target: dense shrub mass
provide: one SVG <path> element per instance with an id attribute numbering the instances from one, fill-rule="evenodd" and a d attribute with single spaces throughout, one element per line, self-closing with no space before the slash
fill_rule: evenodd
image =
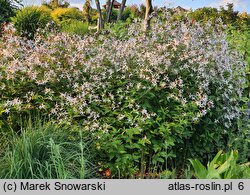
<path id="1" fill-rule="evenodd" d="M 27 38 L 32 39 L 39 28 L 45 28 L 47 24 L 51 21 L 50 12 L 47 10 L 46 10 L 43 8 L 32 6 L 28 7 L 26 7 L 21 10 L 17 11 L 17 13 L 15 17 L 13 17 L 13 23 L 16 29 L 18 34 Z"/>
<path id="2" fill-rule="evenodd" d="M 56 8 L 56 9 L 52 11 L 51 15 L 54 20 L 58 23 L 61 23 L 66 21 L 77 20 L 83 20 L 83 16 L 81 12 L 78 9 L 74 8 Z"/>
<path id="3" fill-rule="evenodd" d="M 1 89 L 0 100 L 0 110 L 3 125 L 7 123 L 14 126 L 18 129 L 18 124 L 14 124 L 17 117 L 24 116 L 31 112 L 39 112 L 54 119 L 61 124 L 81 124 L 83 129 L 90 132 L 93 137 L 99 156 L 101 166 L 110 168 L 113 176 L 120 177 L 132 177 L 139 172 L 158 172 L 169 167 L 181 169 L 191 156 L 205 160 L 215 153 L 220 149 L 230 149 L 234 139 L 239 133 L 237 129 L 237 121 L 241 116 L 240 103 L 245 80 L 243 58 L 236 51 L 229 49 L 222 25 L 218 24 L 212 29 L 210 22 L 203 26 L 190 21 L 169 23 L 169 18 L 165 20 L 154 20 L 151 31 L 147 33 L 141 31 L 141 23 L 137 22 L 129 27 L 127 35 L 119 39 L 108 35 L 95 37 L 87 36 L 83 39 L 77 36 L 71 36 L 63 34 L 52 34 L 48 37 L 37 36 L 34 41 L 26 41 L 12 34 L 4 34 L 3 39 L 6 44 L 0 44 L 0 85 Z"/>

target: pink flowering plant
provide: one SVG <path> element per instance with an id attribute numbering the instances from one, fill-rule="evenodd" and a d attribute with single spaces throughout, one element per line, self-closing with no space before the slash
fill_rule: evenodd
<path id="1" fill-rule="evenodd" d="M 169 23 L 167 19 L 154 19 L 150 30 L 147 34 L 141 30 L 141 21 L 136 21 L 130 26 L 126 35 L 119 39 L 111 34 L 88 35 L 83 38 L 62 33 L 38 34 L 34 40 L 27 40 L 12 34 L 13 28 L 6 29 L 0 41 L 0 113 L 2 126 L 7 123 L 18 128 L 16 117 L 24 117 L 30 114 L 39 113 L 62 125 L 81 124 L 83 131 L 89 131 L 95 143 L 94 149 L 98 151 L 98 158 L 103 166 L 110 169 L 113 177 L 131 178 L 139 173 L 142 178 L 145 173 L 159 172 L 165 170 L 169 167 L 180 169 L 184 166 L 188 158 L 195 157 L 202 159 L 215 155 L 217 150 L 227 148 L 232 139 L 238 134 L 237 122 L 241 117 L 240 105 L 245 79 L 243 58 L 236 51 L 229 48 L 221 23 L 212 28 L 210 22 L 202 26 L 198 23 L 194 24 L 190 21 L 180 21 Z"/>

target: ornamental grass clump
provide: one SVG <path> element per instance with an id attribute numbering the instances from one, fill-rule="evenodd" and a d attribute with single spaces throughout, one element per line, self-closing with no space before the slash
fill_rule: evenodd
<path id="1" fill-rule="evenodd" d="M 29 6 L 17 11 L 16 16 L 12 18 L 12 21 L 16 29 L 16 32 L 20 35 L 29 39 L 33 39 L 35 35 L 39 28 L 43 29 L 44 28 L 52 21 L 49 10 L 44 9 L 43 7 Z"/>
<path id="2" fill-rule="evenodd" d="M 220 149 L 227 148 L 230 141 L 238 134 L 237 121 L 241 116 L 240 103 L 245 80 L 243 59 L 236 51 L 229 49 L 223 27 L 219 22 L 214 28 L 208 23 L 202 26 L 198 23 L 194 24 L 190 21 L 181 21 L 170 23 L 168 18 L 153 20 L 151 31 L 146 33 L 142 31 L 140 21 L 131 24 L 126 35 L 122 38 L 116 38 L 110 35 L 87 36 L 83 39 L 77 36 L 67 35 L 62 33 L 49 35 L 48 37 L 38 36 L 31 42 L 10 34 L 5 34 L 1 40 L 0 51 L 1 114 L 3 123 L 15 124 L 15 116 L 25 116 L 28 112 L 38 111 L 54 119 L 58 122 L 69 125 L 75 123 L 81 124 L 85 130 L 90 132 L 95 140 L 102 166 L 110 169 L 113 176 L 126 178 L 133 177 L 139 172 L 141 178 L 145 172 L 159 172 L 168 168 L 182 169 L 188 158 L 196 157 L 202 159 L 211 157 Z"/>
<path id="3" fill-rule="evenodd" d="M 23 127 L 21 135 L 15 135 L 9 136 L 9 146 L 4 148 L 4 152 L 0 157 L 1 168 L 0 173 L 0 178 L 3 179 L 76 179 L 91 178 L 97 174 L 94 173 L 96 166 L 91 163 L 93 154 L 89 152 L 90 143 L 86 141 L 86 137 L 83 137 L 80 127 L 74 128 L 78 130 L 78 140 L 70 140 L 69 137 L 70 137 L 66 127 L 60 127 L 47 122 L 44 124 L 31 124 L 27 127 Z"/>

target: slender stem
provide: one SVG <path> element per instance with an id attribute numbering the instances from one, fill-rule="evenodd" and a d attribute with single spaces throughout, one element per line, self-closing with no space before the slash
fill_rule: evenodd
<path id="1" fill-rule="evenodd" d="M 143 179 L 144 175 L 144 150 L 142 147 L 141 158 L 141 165 L 140 178 Z"/>

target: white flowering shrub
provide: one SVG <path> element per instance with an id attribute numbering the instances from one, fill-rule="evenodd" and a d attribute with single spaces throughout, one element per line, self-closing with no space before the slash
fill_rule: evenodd
<path id="1" fill-rule="evenodd" d="M 141 23 L 137 22 L 129 27 L 127 35 L 121 40 L 110 35 L 87 36 L 83 39 L 77 36 L 71 36 L 64 34 L 52 34 L 47 37 L 37 36 L 34 41 L 22 39 L 9 32 L 3 35 L 0 46 L 0 86 L 1 90 L 0 99 L 0 110 L 2 123 L 14 123 L 17 116 L 24 116 L 28 113 L 39 112 L 54 119 L 59 123 L 66 124 L 78 123 L 93 135 L 102 165 L 109 168 L 114 176 L 132 177 L 138 172 L 156 172 L 166 168 L 166 162 L 173 164 L 175 168 L 181 167 L 188 157 L 201 157 L 213 155 L 220 148 L 227 148 L 228 140 L 237 134 L 236 124 L 241 115 L 239 105 L 245 80 L 243 60 L 237 52 L 229 49 L 220 24 L 217 28 L 212 28 L 208 22 L 204 27 L 188 21 L 171 23 L 166 20 L 155 19 L 150 32 L 145 33 L 141 30 Z"/>

